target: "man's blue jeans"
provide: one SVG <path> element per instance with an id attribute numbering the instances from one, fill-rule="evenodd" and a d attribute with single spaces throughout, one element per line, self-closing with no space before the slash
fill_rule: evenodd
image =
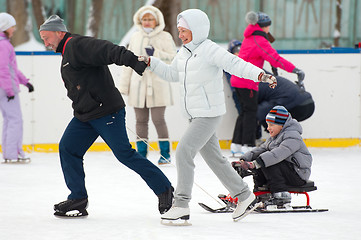
<path id="1" fill-rule="evenodd" d="M 59 148 L 61 164 L 66 184 L 71 192 L 67 199 L 79 199 L 88 197 L 85 185 L 85 175 L 83 165 L 83 157 L 86 152 L 98 137 L 99 135 L 110 148 L 118 160 L 126 166 L 139 174 L 156 195 L 163 193 L 171 186 L 170 182 L 160 169 L 138 153 L 132 148 L 127 135 L 125 124 L 125 108 L 119 109 L 119 111 L 97 119 L 86 122 L 82 122 L 76 118 L 72 119 L 66 129 L 59 144 Z"/>

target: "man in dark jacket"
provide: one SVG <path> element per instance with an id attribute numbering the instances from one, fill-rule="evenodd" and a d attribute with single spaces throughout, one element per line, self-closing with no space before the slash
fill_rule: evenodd
<path id="1" fill-rule="evenodd" d="M 267 129 L 266 116 L 273 107 L 277 105 L 281 105 L 287 108 L 291 114 L 293 118 L 300 122 L 307 119 L 312 116 L 314 112 L 315 106 L 314 102 L 310 93 L 305 90 L 303 85 L 300 86 L 294 83 L 287 79 L 280 76 L 276 76 L 277 82 L 277 88 L 273 89 L 269 89 L 268 85 L 261 83 L 259 85 L 258 102 L 257 119 L 261 125 L 263 125 L 265 129 Z"/>
<path id="2" fill-rule="evenodd" d="M 60 216 L 84 216 L 88 214 L 86 210 L 88 199 L 85 183 L 85 175 L 83 165 L 83 156 L 99 135 L 105 141 L 119 161 L 140 175 L 142 178 L 159 198 L 159 210 L 162 215 L 171 207 L 173 196 L 173 188 L 170 182 L 160 169 L 139 154 L 132 148 L 127 135 L 125 124 L 125 104 L 120 93 L 116 87 L 107 65 L 113 64 L 129 66 L 141 76 L 147 64 L 138 61 L 136 57 L 132 52 L 121 46 L 117 46 L 110 42 L 89 37 L 74 35 L 68 32 L 62 20 L 57 15 L 53 15 L 40 26 L 40 35 L 46 47 L 51 47 L 54 51 L 62 54 L 61 73 L 68 96 L 72 101 L 72 105 L 74 112 L 74 117 L 70 122 L 65 131 L 59 144 L 59 149 L 61 164 L 66 184 L 71 192 L 66 201 L 54 205 L 55 215 Z M 68 215 L 73 210 L 79 211 L 74 215 Z"/>

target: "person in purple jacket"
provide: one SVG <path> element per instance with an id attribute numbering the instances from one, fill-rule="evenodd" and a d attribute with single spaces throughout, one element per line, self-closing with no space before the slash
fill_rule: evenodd
<path id="1" fill-rule="evenodd" d="M 269 32 L 271 21 L 270 17 L 266 14 L 261 12 L 249 12 L 246 16 L 246 20 L 249 24 L 244 31 L 244 38 L 242 42 L 241 48 L 238 56 L 244 60 L 262 69 L 265 61 L 267 61 L 275 68 L 280 68 L 288 72 L 292 72 L 297 74 L 299 83 L 300 85 L 305 75 L 303 71 L 297 68 L 290 62 L 280 56 L 270 43 Z M 236 88 L 236 93 L 237 93 L 242 111 L 237 118 L 232 140 L 231 149 L 232 154 L 240 153 L 242 154 L 250 150 L 255 146 L 257 123 L 257 111 L 258 89 L 258 83 L 248 79 L 231 76 L 231 86 Z"/>
<path id="2" fill-rule="evenodd" d="M 23 84 L 28 88 L 30 92 L 34 91 L 34 87 L 24 75 L 18 70 L 14 48 L 10 42 L 10 39 L 13 35 L 16 29 L 16 22 L 13 16 L 7 13 L 2 12 L 0 15 L 0 107 L 3 118 L 2 147 L 3 155 L 5 162 L 13 160 L 22 161 L 29 161 L 31 158 L 26 157 L 22 148 L 23 128 L 22 114 L 20 106 L 19 90 L 19 84 Z"/>

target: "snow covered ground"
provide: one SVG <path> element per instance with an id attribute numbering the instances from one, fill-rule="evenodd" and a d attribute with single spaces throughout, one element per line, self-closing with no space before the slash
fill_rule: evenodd
<path id="1" fill-rule="evenodd" d="M 0 240 L 37 239 L 37 240 L 84 239 L 90 240 L 97 239 L 105 240 L 112 239 L 232 239 L 318 239 L 359 239 L 359 220 L 361 213 L 359 206 L 361 199 L 360 187 L 361 147 L 341 149 L 328 149 L 310 148 L 314 160 L 311 178 L 316 183 L 318 190 L 310 193 L 312 208 L 328 208 L 329 212 L 314 213 L 251 214 L 239 222 L 233 222 L 229 213 L 217 214 L 208 213 L 198 206 L 197 202 L 203 202 L 215 207 L 221 206 L 200 188 L 202 188 L 215 197 L 220 193 L 228 193 L 198 155 L 196 159 L 196 184 L 193 189 L 193 198 L 191 204 L 191 227 L 173 227 L 161 225 L 157 205 L 157 199 L 139 176 L 117 162 L 111 152 L 90 152 L 85 157 L 86 180 L 89 197 L 88 219 L 60 219 L 53 216 L 53 204 L 66 199 L 68 192 L 63 179 L 57 154 L 34 153 L 30 155 L 32 159 L 31 164 L 0 164 Z M 176 182 L 176 169 L 174 163 L 169 166 L 160 167 L 175 186 Z M 306 201 L 302 195 L 292 198 L 296 203 Z M 151 152 L 149 159 L 155 163 L 158 157 L 155 152 Z M 251 177 L 244 178 L 252 189 Z M 225 156 L 229 155 L 229 151 L 224 151 Z"/>

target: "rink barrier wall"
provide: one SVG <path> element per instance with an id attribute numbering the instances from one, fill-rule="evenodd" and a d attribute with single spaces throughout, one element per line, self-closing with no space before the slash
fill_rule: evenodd
<path id="1" fill-rule="evenodd" d="M 314 115 L 305 121 L 301 122 L 303 129 L 303 138 L 308 147 L 342 147 L 361 146 L 361 50 L 349 48 L 331 48 L 333 49 L 309 50 L 278 50 L 280 54 L 299 68 L 305 71 L 306 75 L 305 82 L 306 90 L 310 92 L 315 100 L 316 108 Z M 67 97 L 60 74 L 61 56 L 50 51 L 45 52 L 16 52 L 19 69 L 27 76 L 34 85 L 35 89 L 34 93 L 28 93 L 27 88 L 22 85 L 20 95 L 24 126 L 24 135 L 23 139 L 24 149 L 28 152 L 57 152 L 60 139 L 68 123 L 73 116 L 71 102 Z M 172 144 L 174 150 L 188 124 L 187 120 L 181 116 L 178 85 L 172 83 L 173 93 L 175 102 L 173 106 L 166 108 L 166 119 Z M 224 82 L 227 112 L 223 119 L 221 124 L 217 131 L 217 135 L 222 149 L 229 149 L 237 114 L 230 91 L 226 82 Z M 135 115 L 132 107 L 126 107 L 126 119 L 128 129 L 135 129 Z M 151 147 L 158 151 L 156 132 L 152 123 L 149 124 L 149 140 Z M 90 151 L 107 151 L 111 150 L 99 138 L 90 149 Z M 117 86 L 121 75 L 121 67 L 111 64 L 110 68 Z M 293 81 L 297 81 L 297 76 L 279 69 L 279 74 Z M 129 140 L 135 148 L 136 137 L 132 131 L 128 131 Z M 268 137 L 267 133 L 263 132 L 263 139 Z M 267 62 L 264 69 L 270 70 Z M 0 128 L 2 125 L 2 118 L 0 118 Z M 127 102 L 127 96 L 124 96 L 125 102 Z"/>
<path id="2" fill-rule="evenodd" d="M 345 139 L 339 138 L 337 139 L 303 139 L 307 147 L 324 148 L 335 148 L 356 147 L 361 147 L 361 139 Z M 34 145 L 23 145 L 23 150 L 28 153 L 35 152 L 50 153 L 54 153 L 59 152 L 58 144 L 36 144 Z M 97 142 L 90 147 L 89 151 L 95 152 L 112 151 L 105 143 Z M 225 150 L 230 149 L 231 140 L 219 140 L 220 145 L 221 149 Z M 158 142 L 149 142 L 150 147 L 148 151 L 159 151 Z M 175 151 L 178 144 L 178 141 L 171 141 L 172 150 Z M 136 142 L 131 142 L 132 147 L 136 150 Z M 1 145 L 0 150 L 1 152 Z"/>

